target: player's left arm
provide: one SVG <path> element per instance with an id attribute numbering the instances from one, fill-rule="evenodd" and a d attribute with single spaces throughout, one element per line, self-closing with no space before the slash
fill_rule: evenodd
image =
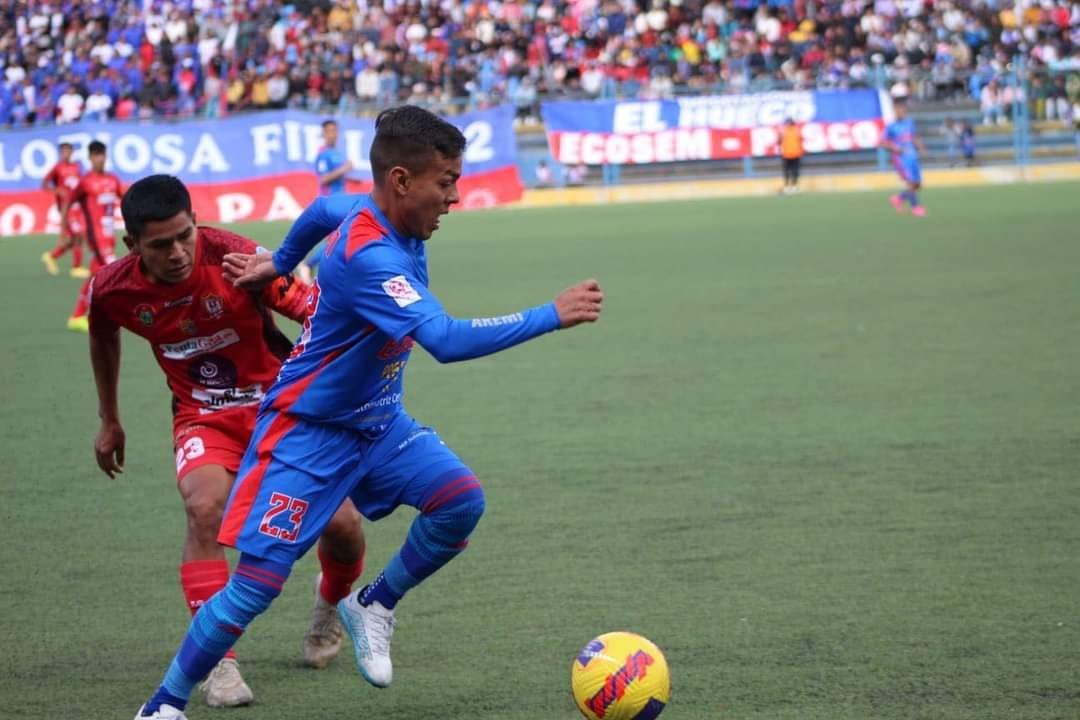
<path id="1" fill-rule="evenodd" d="M 603 294 L 596 280 L 587 280 L 564 291 L 553 302 L 509 315 L 491 318 L 457 319 L 444 314 L 432 318 L 417 327 L 412 336 L 441 363 L 457 362 L 490 355 L 517 345 L 552 331 L 598 320 L 601 313 Z"/>
<path id="2" fill-rule="evenodd" d="M 920 136 L 913 136 L 913 141 L 920 156 L 920 157 L 925 156 L 927 152 L 926 147 Z"/>
<path id="3" fill-rule="evenodd" d="M 356 268 L 357 285 L 352 289 L 354 310 L 385 333 L 399 340 L 411 334 L 437 361 L 445 363 L 466 360 L 496 353 L 557 329 L 595 320 L 599 317 L 602 294 L 596 281 L 589 281 L 564 292 L 554 302 L 499 317 L 461 319 L 450 316 L 429 289 L 419 282 L 406 263 L 397 262 L 392 251 L 377 247 L 362 249 L 351 261 Z"/>

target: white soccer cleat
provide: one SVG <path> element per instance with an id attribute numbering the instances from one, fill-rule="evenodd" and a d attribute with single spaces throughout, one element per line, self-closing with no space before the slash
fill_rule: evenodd
<path id="1" fill-rule="evenodd" d="M 144 704 L 140 709 L 134 720 L 188 720 L 182 711 L 170 705 L 165 704 L 160 706 L 158 710 L 149 715 L 143 715 Z"/>
<path id="2" fill-rule="evenodd" d="M 362 676 L 372 685 L 382 688 L 388 687 L 392 680 L 392 664 L 390 656 L 390 643 L 396 622 L 393 610 L 388 610 L 376 601 L 367 606 L 360 605 L 357 598 L 359 593 L 352 592 L 338 604 L 337 610 L 345 629 L 353 643 L 357 666 Z"/>
<path id="3" fill-rule="evenodd" d="M 253 699 L 253 693 L 240 674 L 237 661 L 230 658 L 224 658 L 214 667 L 200 686 L 208 706 L 217 708 L 224 707 L 233 707 L 250 704 Z"/>
<path id="4" fill-rule="evenodd" d="M 303 642 L 304 661 L 310 667 L 318 669 L 325 668 L 340 652 L 344 631 L 335 606 L 327 602 L 321 595 L 319 591 L 322 577 L 321 573 L 315 578 L 315 602 L 311 615 L 311 621 Z"/>

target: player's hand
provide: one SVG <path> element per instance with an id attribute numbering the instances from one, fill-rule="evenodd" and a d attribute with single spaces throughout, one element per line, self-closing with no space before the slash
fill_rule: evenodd
<path id="1" fill-rule="evenodd" d="M 594 322 L 599 318 L 602 306 L 603 294 L 597 281 L 589 279 L 562 292 L 555 300 L 555 304 L 560 323 L 560 328 L 569 328 L 587 322 Z"/>
<path id="2" fill-rule="evenodd" d="M 222 263 L 223 276 L 236 287 L 249 290 L 260 290 L 278 277 L 278 273 L 272 261 L 272 255 L 268 253 L 247 254 L 239 253 L 229 253 L 224 256 Z"/>
<path id="3" fill-rule="evenodd" d="M 95 439 L 95 456 L 99 466 L 111 479 L 123 472 L 125 441 L 125 433 L 119 422 L 109 422 L 103 421 Z"/>

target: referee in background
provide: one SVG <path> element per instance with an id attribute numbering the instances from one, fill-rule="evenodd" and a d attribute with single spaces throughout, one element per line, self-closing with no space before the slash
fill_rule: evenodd
<path id="1" fill-rule="evenodd" d="M 789 194 L 798 192 L 798 185 L 801 161 L 804 151 L 800 128 L 790 116 L 785 122 L 780 131 L 779 149 L 782 158 L 784 185 L 780 194 Z"/>

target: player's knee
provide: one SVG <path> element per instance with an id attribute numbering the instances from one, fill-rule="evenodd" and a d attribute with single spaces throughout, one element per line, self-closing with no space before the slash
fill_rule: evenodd
<path id="1" fill-rule="evenodd" d="M 210 493 L 198 493 L 184 498 L 189 531 L 199 536 L 207 536 L 215 538 L 221 525 L 226 498 Z"/>
<path id="2" fill-rule="evenodd" d="M 477 483 L 427 514 L 430 518 L 434 532 L 445 542 L 457 542 L 468 537 L 478 524 L 486 509 L 486 498 L 482 487 Z"/>

